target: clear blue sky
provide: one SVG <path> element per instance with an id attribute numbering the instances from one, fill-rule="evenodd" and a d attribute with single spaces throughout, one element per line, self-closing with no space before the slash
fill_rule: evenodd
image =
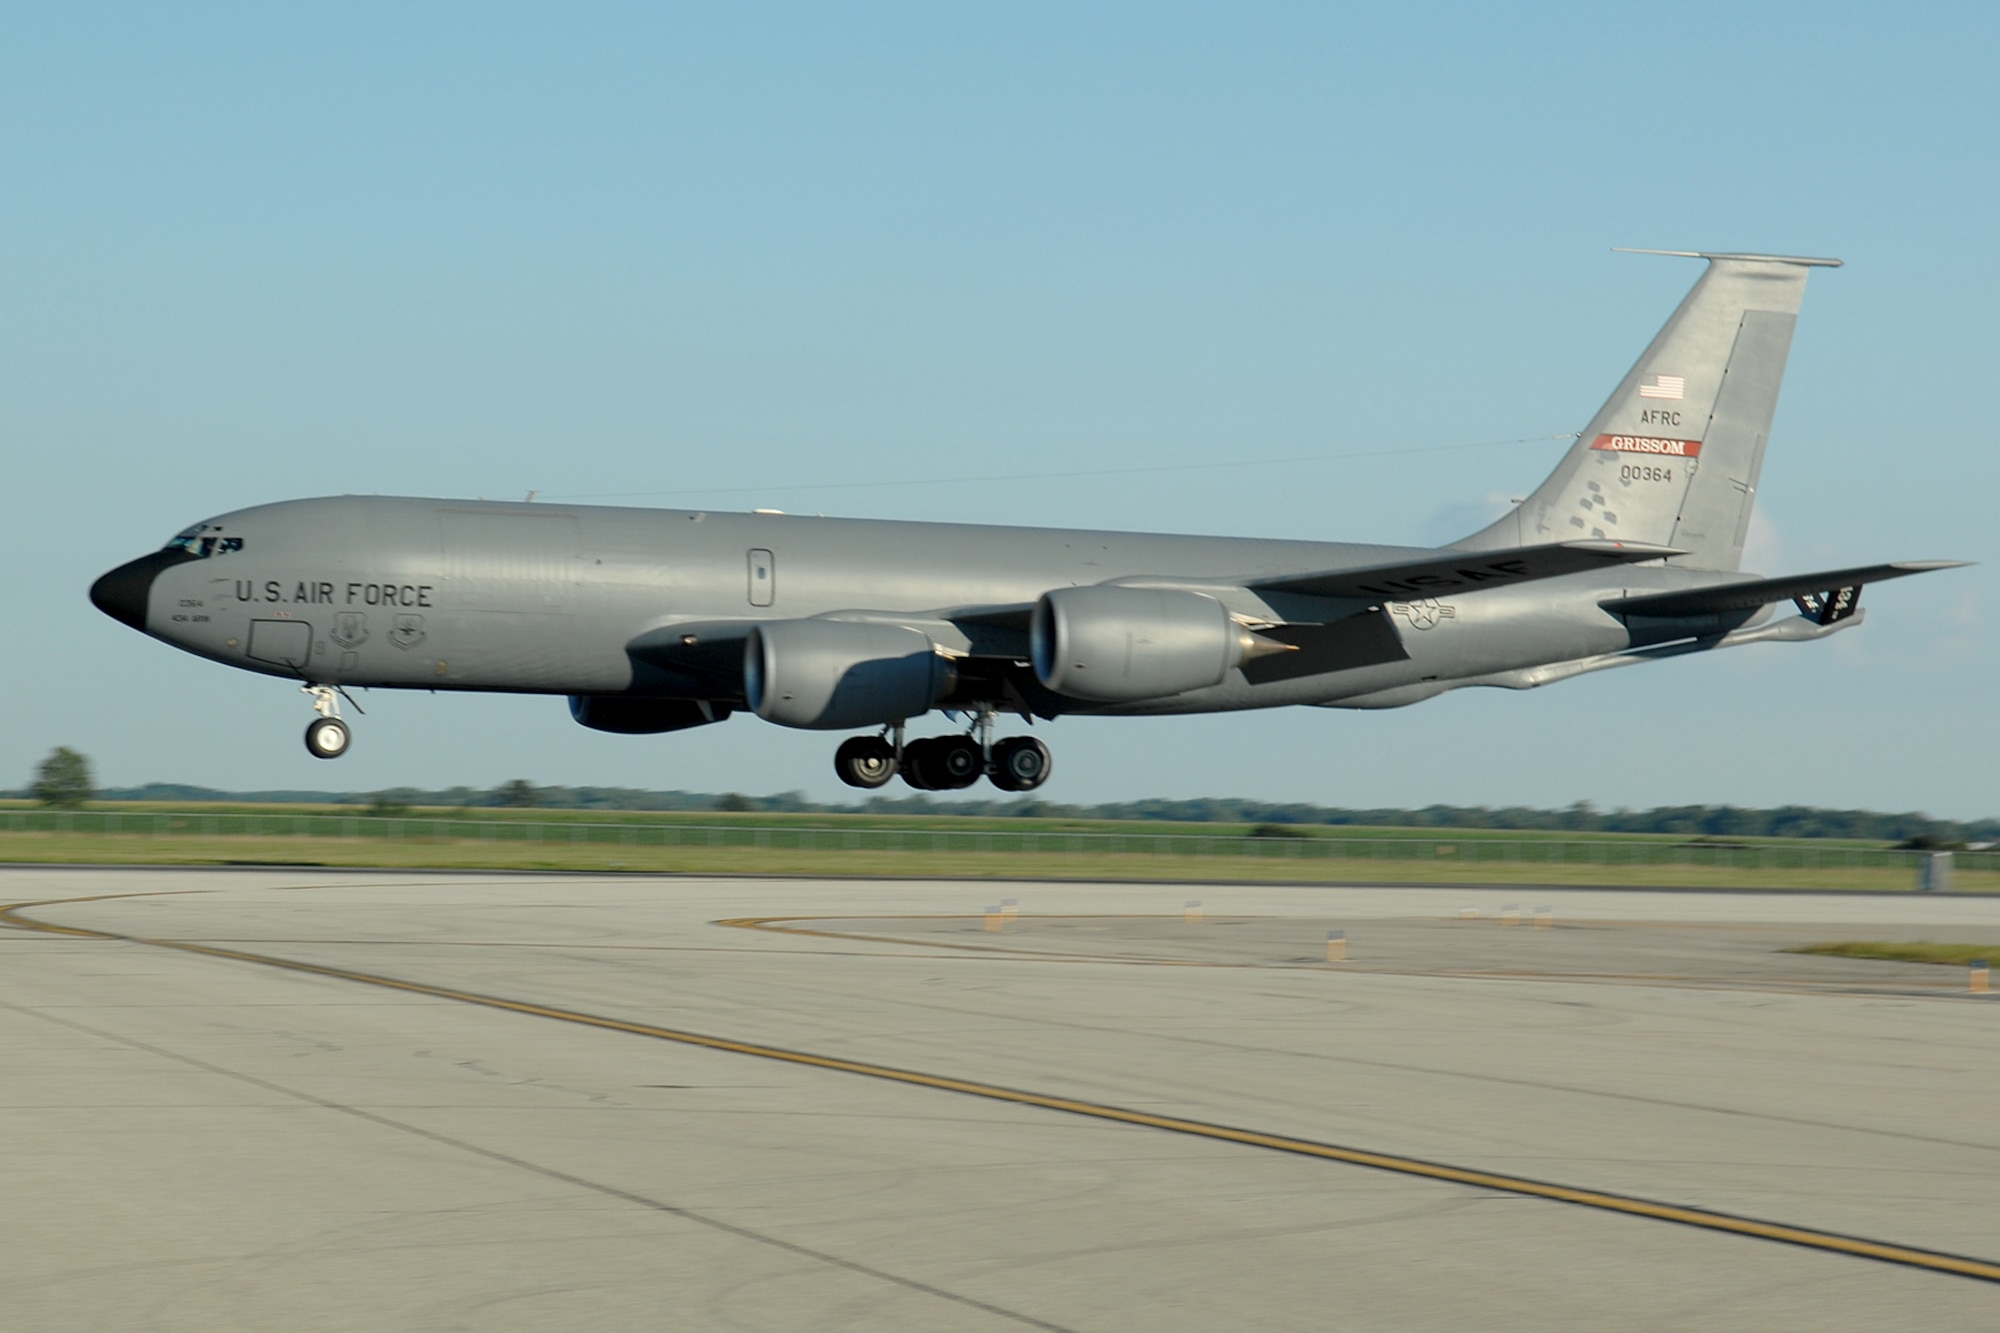
<path id="1" fill-rule="evenodd" d="M 348 491 L 484 497 L 632 495 L 630 502 L 1399 542 L 1449 539 L 1548 471 L 1561 445 L 1519 441 L 1579 429 L 1699 271 L 1692 261 L 1611 255 L 1611 245 L 1826 253 L 1850 266 L 1813 276 L 1764 478 L 1756 560 L 1768 573 L 1894 558 L 1966 558 L 1983 566 L 1870 590 L 1868 625 L 1820 646 L 1765 647 L 1591 677 L 1528 694 L 1468 690 L 1404 711 L 1056 723 L 1056 800 L 1231 794 L 1338 804 L 1785 802 L 1996 814 L 1994 455 L 2000 204 L 2000 11 L 1976 5 L 1388 6 L 89 6 L 17 7 L 0 50 L 0 426 L 14 606 L 0 667 L 0 783 L 20 783 L 53 744 L 86 750 L 108 783 L 179 779 L 233 788 L 491 785 L 506 780 L 838 795 L 826 739 L 743 719 L 685 736 L 622 739 L 583 731 L 557 700 L 373 693 L 351 757 L 320 764 L 298 743 L 308 710 L 291 686 L 191 659 L 100 616 L 85 600 L 90 579 L 205 515 L 281 498 Z M 1216 463 L 1236 466 L 1051 479 L 1046 474 Z"/>

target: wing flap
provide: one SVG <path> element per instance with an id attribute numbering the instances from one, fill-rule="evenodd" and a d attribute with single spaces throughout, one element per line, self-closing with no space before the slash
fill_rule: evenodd
<path id="1" fill-rule="evenodd" d="M 1600 603 L 1605 609 L 1619 614 L 1668 618 L 1712 615 L 1749 610 L 1785 600 L 1818 598 L 1843 590 L 1857 591 L 1865 584 L 1943 569 L 1962 567 L 1969 561 L 1907 561 L 1773 578 L 1753 579 L 1677 591 L 1616 598 Z"/>
<path id="2" fill-rule="evenodd" d="M 1453 595 L 1675 556 L 1684 553 L 1671 547 L 1611 541 L 1575 541 L 1479 552 L 1444 552 L 1415 561 L 1249 580 L 1247 586 L 1258 591 L 1365 600 L 1398 600 Z"/>

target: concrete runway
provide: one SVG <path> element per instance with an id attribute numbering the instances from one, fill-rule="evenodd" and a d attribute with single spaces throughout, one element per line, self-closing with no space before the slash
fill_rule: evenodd
<path id="1" fill-rule="evenodd" d="M 1963 970 L 1786 955 L 1787 945 L 1834 939 L 2000 939 L 2000 900 L 1503 889 L 1362 889 L 445 876 L 319 871 L 0 871 L 0 903 L 33 903 L 0 931 L 0 1329 L 1257 1328 L 1893 1329 L 2000 1325 L 2000 998 L 1966 995 Z M 1005 895 L 1022 914 L 989 933 L 980 912 Z M 1323 962 L 1326 930 L 1346 931 L 1350 961 Z"/>

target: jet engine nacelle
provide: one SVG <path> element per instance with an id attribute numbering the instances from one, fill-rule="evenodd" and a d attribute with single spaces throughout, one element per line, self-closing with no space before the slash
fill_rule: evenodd
<path id="1" fill-rule="evenodd" d="M 1211 596 L 1185 590 L 1110 586 L 1058 588 L 1040 598 L 1031 623 L 1031 658 L 1040 683 L 1059 694 L 1099 702 L 1129 702 L 1163 697 L 1217 685 L 1254 650 L 1255 636 L 1232 620 L 1223 604 Z"/>
<path id="2" fill-rule="evenodd" d="M 953 668 L 924 633 L 902 626 L 816 619 L 768 622 L 752 629 L 746 642 L 744 668 L 747 705 L 763 720 L 797 728 L 839 730 L 896 723 L 927 712 L 953 685 Z"/>

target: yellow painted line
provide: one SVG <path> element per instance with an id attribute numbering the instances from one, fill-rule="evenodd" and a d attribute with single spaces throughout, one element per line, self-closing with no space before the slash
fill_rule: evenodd
<path id="1" fill-rule="evenodd" d="M 0 924 L 69 937 L 140 944 L 356 983 L 696 1047 L 854 1075 L 1318 1159 L 1770 1241 L 1903 1266 L 2000 1283 L 2000 1262 L 1493 1172 L 1013 1088 L 725 1038 L 295 960 L 182 941 L 156 940 L 44 923 L 20 914 L 29 908 L 90 900 L 73 899 L 14 904 L 0 909 Z"/>
<path id="2" fill-rule="evenodd" d="M 0 923 L 38 932 L 93 939 L 121 939 L 126 938 L 97 931 L 66 927 L 14 917 L 13 912 L 36 906 L 56 906 L 156 896 L 170 896 L 204 891 L 182 889 L 100 894 L 9 905 L 0 909 Z"/>
<path id="3" fill-rule="evenodd" d="M 720 919 L 713 924 L 725 927 L 845 941 L 895 944 L 910 947 L 936 947 L 975 952 L 1019 952 L 988 945 L 947 941 L 913 940 L 902 937 L 810 928 L 791 924 L 796 922 L 850 919 L 865 920 L 870 918 L 837 918 L 794 916 L 772 916 Z M 965 914 L 924 914 L 893 918 L 899 920 L 973 920 L 973 916 Z"/>
<path id="4" fill-rule="evenodd" d="M 851 931 L 816 929 L 786 923 L 805 921 L 854 920 L 881 919 L 800 916 L 720 919 L 713 923 L 719 926 L 849 942 L 880 943 L 920 949 L 939 949 L 1044 961 L 1099 963 L 1126 966 L 1138 965 L 1207 968 L 1231 968 L 1245 965 L 1210 961 L 1141 957 L 1117 957 L 935 939 L 858 933 Z M 892 918 L 898 920 L 974 921 L 984 914 L 914 914 Z M 1181 918 L 1093 915 L 1062 918 L 1066 920 L 1097 919 L 1177 920 Z"/>

